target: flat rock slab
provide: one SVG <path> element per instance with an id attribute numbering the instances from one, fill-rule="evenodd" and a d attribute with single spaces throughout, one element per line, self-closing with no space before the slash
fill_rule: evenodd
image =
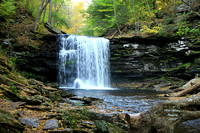
<path id="1" fill-rule="evenodd" d="M 30 128 L 34 127 L 34 128 L 38 127 L 39 124 L 41 124 L 40 121 L 35 118 L 20 118 L 18 119 L 20 123 L 29 127 Z"/>
<path id="2" fill-rule="evenodd" d="M 50 119 L 52 120 L 47 120 L 45 123 L 45 127 L 44 125 L 43 130 L 46 130 L 58 128 L 58 120 L 56 119 Z"/>

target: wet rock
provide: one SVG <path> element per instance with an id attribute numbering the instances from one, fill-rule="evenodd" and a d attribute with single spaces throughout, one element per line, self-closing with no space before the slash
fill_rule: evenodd
<path id="1" fill-rule="evenodd" d="M 40 95 L 37 95 L 29 97 L 24 97 L 24 100 L 27 104 L 32 105 L 39 105 L 44 102 L 47 101 L 51 101 L 49 99 Z"/>
<path id="2" fill-rule="evenodd" d="M 50 119 L 52 120 L 47 120 L 45 123 L 45 127 L 44 125 L 43 130 L 46 130 L 58 128 L 58 120 L 56 119 Z"/>
<path id="3" fill-rule="evenodd" d="M 13 39 L 5 39 L 5 41 L 4 39 L 2 44 L 5 46 L 11 46 Z"/>
<path id="4" fill-rule="evenodd" d="M 97 133 L 125 133 L 125 130 L 122 129 L 113 125 L 102 120 L 97 120 L 96 119 L 95 124 L 97 128 Z"/>
<path id="5" fill-rule="evenodd" d="M 56 83 L 48 83 L 47 86 L 49 86 L 53 88 L 59 89 L 59 85 Z"/>
<path id="6" fill-rule="evenodd" d="M 62 91 L 61 96 L 61 97 L 66 98 L 74 97 L 75 95 L 72 94 L 65 91 Z"/>
<path id="7" fill-rule="evenodd" d="M 166 87 L 170 88 L 168 87 L 172 84 L 170 83 L 164 83 L 160 84 L 154 85 L 154 89 L 157 91 L 161 90 L 161 89 Z"/>
<path id="8" fill-rule="evenodd" d="M 15 133 L 13 132 L 18 133 L 22 133 L 24 129 L 24 128 L 11 114 L 0 109 L 0 132 L 5 133 L 11 132 Z"/>
<path id="9" fill-rule="evenodd" d="M 98 113 L 90 111 L 87 112 L 87 116 L 88 116 L 90 120 L 104 120 L 108 122 L 113 123 L 114 120 L 113 115 L 108 114 Z"/>
<path id="10" fill-rule="evenodd" d="M 47 97 L 54 102 L 55 101 L 61 101 L 62 99 L 62 97 L 61 97 L 59 92 L 57 91 L 55 92 L 46 92 L 46 97 Z"/>
<path id="11" fill-rule="evenodd" d="M 81 101 L 85 102 L 83 103 L 87 105 L 92 104 L 96 104 L 101 102 L 104 100 L 101 99 L 89 97 L 70 97 L 70 100 L 76 100 Z"/>
<path id="12" fill-rule="evenodd" d="M 34 127 L 34 128 L 38 127 L 39 123 L 40 125 L 40 120 L 39 122 L 36 118 L 18 118 L 19 122 L 24 125 L 28 126 L 30 128 Z"/>

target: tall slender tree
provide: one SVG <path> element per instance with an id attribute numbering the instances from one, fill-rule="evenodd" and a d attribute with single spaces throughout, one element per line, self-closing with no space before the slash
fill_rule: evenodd
<path id="1" fill-rule="evenodd" d="M 135 3 L 136 5 L 135 0 L 133 0 L 133 11 L 135 23 L 135 28 L 136 36 L 140 35 L 139 34 L 139 28 L 137 20 L 138 16 L 137 18 L 136 13 L 135 5 Z"/>
<path id="2" fill-rule="evenodd" d="M 156 25 L 157 23 L 153 17 L 152 17 L 149 5 L 147 0 L 145 0 L 147 5 L 149 14 L 152 20 Z"/>
<path id="3" fill-rule="evenodd" d="M 28 0 L 26 0 L 26 5 L 25 6 L 27 10 L 29 7 L 29 5 L 30 1 Z"/>
<path id="4" fill-rule="evenodd" d="M 45 7 L 44 11 L 42 23 L 44 23 L 45 18 L 46 14 L 46 9 Z M 48 0 L 45 1 L 48 2 Z"/>
<path id="5" fill-rule="evenodd" d="M 39 10 L 38 11 L 38 12 L 35 23 L 34 27 L 34 31 L 36 31 L 37 30 L 39 21 L 40 21 L 41 15 L 43 11 L 46 7 L 47 5 L 50 1 L 51 0 L 48 0 L 45 4 L 44 6 L 44 0 L 42 0 L 40 6 Z"/>
<path id="6" fill-rule="evenodd" d="M 174 12 L 176 7 L 175 4 L 175 0 L 173 0 L 173 6 Z"/>
<path id="7" fill-rule="evenodd" d="M 50 0 L 49 9 L 49 18 L 48 23 L 51 24 L 52 22 L 52 0 Z"/>
<path id="8" fill-rule="evenodd" d="M 121 34 L 121 31 L 119 27 L 117 19 L 116 6 L 116 1 L 114 0 L 114 13 L 115 19 L 115 23 L 120 34 Z"/>
<path id="9" fill-rule="evenodd" d="M 157 6 L 157 0 L 155 0 L 153 1 L 154 9 L 158 10 L 156 9 L 158 9 Z"/>

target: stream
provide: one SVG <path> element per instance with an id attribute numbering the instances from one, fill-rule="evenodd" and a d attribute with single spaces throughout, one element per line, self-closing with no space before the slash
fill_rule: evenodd
<path id="1" fill-rule="evenodd" d="M 90 90 L 80 89 L 67 89 L 66 91 L 76 95 L 80 97 L 90 97 L 102 99 L 104 101 L 101 103 L 96 105 L 97 107 L 102 109 L 103 110 L 110 110 L 114 113 L 118 112 L 125 113 L 135 113 L 147 111 L 149 109 L 153 106 L 161 102 L 165 102 L 165 99 L 157 96 L 159 93 L 154 91 L 140 90 L 117 89 L 115 90 L 94 90 L 88 89 Z M 175 133 L 199 133 L 200 131 L 200 119 L 196 119 L 198 120 L 193 120 L 187 121 L 179 125 L 175 131 Z M 78 104 L 83 104 L 79 102 Z M 74 101 L 72 102 L 76 102 L 78 101 Z"/>
<path id="2" fill-rule="evenodd" d="M 149 91 L 133 90 L 129 90 L 125 89 L 125 90 L 120 89 L 116 90 L 94 90 L 76 89 L 67 90 L 67 91 L 78 96 L 83 97 L 91 97 L 101 99 L 104 101 L 100 104 L 96 105 L 98 107 L 102 109 L 104 109 L 116 111 L 116 109 L 120 109 L 123 113 L 133 113 L 142 112 L 147 110 L 152 106 L 157 104 L 158 103 L 163 101 L 164 100 L 156 96 L 156 94 L 159 94 L 154 91 Z"/>

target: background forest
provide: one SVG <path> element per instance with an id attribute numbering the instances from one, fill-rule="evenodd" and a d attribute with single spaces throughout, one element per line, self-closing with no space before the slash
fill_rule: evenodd
<path id="1" fill-rule="evenodd" d="M 91 2 L 86 0 L 82 1 L 76 2 L 69 0 L 20 0 L 17 1 L 13 0 L 3 0 L 0 5 L 0 18 L 6 18 L 6 21 L 12 22 L 12 16 L 15 15 L 15 5 L 19 4 L 27 9 L 31 14 L 37 18 L 34 30 L 38 30 L 39 31 L 43 30 L 42 24 L 46 22 L 50 23 L 54 27 L 61 29 L 69 34 L 77 34 L 93 36 L 124 36 L 128 37 L 137 36 L 145 37 L 152 36 L 178 37 L 187 36 L 190 38 L 198 38 L 200 31 L 200 22 L 195 18 L 200 18 L 199 7 L 200 2 L 197 0 L 94 0 Z M 35 27 L 39 24 L 39 28 Z"/>

